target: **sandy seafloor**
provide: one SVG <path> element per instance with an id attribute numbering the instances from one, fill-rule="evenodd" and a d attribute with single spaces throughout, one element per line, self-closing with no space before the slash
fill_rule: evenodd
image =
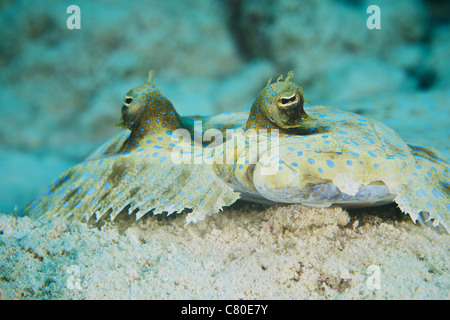
<path id="1" fill-rule="evenodd" d="M 0 277 L 0 297 L 4 299 L 427 299 L 450 299 L 450 237 L 416 225 L 393 206 L 346 211 L 340 208 L 314 209 L 298 205 L 269 207 L 239 202 L 202 222 L 185 226 L 184 216 L 164 218 L 148 217 L 138 222 L 123 221 L 104 225 L 101 229 L 59 219 L 42 222 L 26 217 L 15 217 L 14 213 L 41 192 L 57 175 L 79 162 L 115 132 L 124 93 L 143 82 L 150 68 L 155 70 L 159 87 L 182 115 L 218 113 L 249 110 L 253 99 L 269 78 L 293 70 L 309 101 L 363 114 L 384 122 L 410 142 L 436 148 L 448 156 L 450 133 L 450 8 L 446 2 L 437 0 L 369 1 L 307 1 L 295 0 L 265 1 L 114 1 L 6 1 L 0 1 L 0 112 Z M 366 9 L 371 3 L 381 7 L 382 29 L 373 31 L 366 28 Z M 81 30 L 68 30 L 66 8 L 72 4 L 80 5 L 82 17 Z"/>

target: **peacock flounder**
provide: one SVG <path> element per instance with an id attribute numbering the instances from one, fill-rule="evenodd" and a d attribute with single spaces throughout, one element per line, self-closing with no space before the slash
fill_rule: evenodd
<path id="1" fill-rule="evenodd" d="M 129 91 L 125 97 L 122 108 L 122 119 L 119 126 L 126 128 L 124 132 L 108 141 L 82 162 L 64 173 L 50 185 L 46 191 L 28 205 L 24 211 L 29 212 L 33 215 L 50 217 L 55 216 L 65 216 L 88 222 L 96 222 L 107 217 L 113 221 L 120 212 L 135 214 L 137 220 L 148 213 L 158 214 L 165 213 L 180 213 L 188 209 L 192 210 L 187 217 L 188 222 L 203 219 L 205 215 L 217 212 L 224 206 L 230 205 L 238 199 L 238 195 L 214 173 L 211 166 L 204 164 L 197 165 L 174 163 L 171 158 L 175 131 L 181 128 L 181 119 L 169 100 L 158 90 L 153 81 L 153 73 L 151 72 L 148 81 L 142 85 Z M 203 148 L 189 143 L 189 148 Z"/>
<path id="2" fill-rule="evenodd" d="M 346 207 L 375 206 L 393 202 L 414 220 L 434 227 L 439 231 L 448 232 L 450 205 L 448 160 L 436 151 L 407 144 L 391 129 L 379 122 L 359 115 L 324 106 L 304 106 L 305 99 L 301 87 L 291 81 L 293 73 L 266 86 L 258 95 L 249 113 L 222 114 L 209 117 L 180 117 L 171 104 L 154 85 L 151 72 L 148 82 L 128 92 L 124 101 L 121 124 L 127 131 L 107 142 L 83 162 L 63 174 L 39 197 L 24 209 L 38 216 L 66 215 L 90 221 L 109 216 L 113 219 L 121 212 L 136 213 L 137 219 L 150 212 L 154 214 L 179 212 L 190 209 L 186 222 L 196 222 L 241 198 L 251 201 L 266 203 L 300 203 L 307 206 L 326 207 L 334 204 Z M 208 145 L 195 138 L 198 134 L 210 136 L 214 129 L 215 142 Z M 178 150 L 188 161 L 175 161 L 174 150 Z M 195 127 L 196 121 L 202 121 L 201 132 Z M 199 156 L 204 161 L 194 161 Z"/>

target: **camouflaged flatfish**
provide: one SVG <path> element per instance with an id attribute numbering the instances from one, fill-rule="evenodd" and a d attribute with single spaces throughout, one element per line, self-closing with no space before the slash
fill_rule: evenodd
<path id="1" fill-rule="evenodd" d="M 248 115 L 241 114 L 248 121 L 239 127 L 245 132 L 238 137 L 241 147 L 235 157 L 237 163 L 225 165 L 215 165 L 215 172 L 244 197 L 252 201 L 268 201 L 286 203 L 300 203 L 307 206 L 328 207 L 333 204 L 345 207 L 369 207 L 395 202 L 401 210 L 415 221 L 435 227 L 440 231 L 449 233 L 447 224 L 450 219 L 449 166 L 448 160 L 435 150 L 406 144 L 392 129 L 379 122 L 359 115 L 324 106 L 304 107 L 304 99 L 301 87 L 290 81 L 294 73 L 290 73 L 285 81 L 281 76 L 275 83 L 269 83 L 258 95 Z M 264 137 L 269 140 L 274 131 L 278 131 L 277 143 L 267 143 L 259 148 L 251 148 L 262 143 L 255 138 L 255 132 L 257 137 Z M 221 154 L 232 141 L 228 141 L 215 149 L 215 154 Z M 236 124 L 242 124 L 242 119 L 234 119 Z M 278 170 L 267 168 L 275 164 Z M 253 144 L 245 142 L 253 139 Z"/>
<path id="2" fill-rule="evenodd" d="M 187 217 L 187 222 L 196 222 L 241 198 L 262 203 L 299 203 L 307 206 L 326 207 L 335 204 L 345 207 L 375 206 L 395 202 L 401 210 L 415 221 L 435 227 L 439 231 L 448 232 L 450 205 L 448 160 L 436 151 L 407 144 L 391 129 L 379 122 L 359 115 L 324 106 L 303 107 L 305 100 L 301 87 L 290 81 L 293 76 L 290 72 L 285 80 L 281 77 L 275 82 L 268 84 L 257 97 L 250 112 L 220 114 L 209 117 L 179 117 L 172 105 L 153 84 L 152 74 L 146 84 L 130 91 L 125 98 L 122 110 L 122 125 L 129 130 L 108 142 L 82 163 L 62 174 L 47 191 L 27 206 L 25 210 L 39 216 L 65 215 L 87 220 L 98 219 L 108 215 L 113 219 L 122 211 L 135 212 L 137 219 L 148 213 L 179 213 L 186 209 L 192 210 Z"/>
<path id="3" fill-rule="evenodd" d="M 194 165 L 173 162 L 171 154 L 175 143 L 180 139 L 173 133 L 181 127 L 181 119 L 170 102 L 154 85 L 152 72 L 147 82 L 127 93 L 122 108 L 122 121 L 120 126 L 127 128 L 124 132 L 108 141 L 84 161 L 62 174 L 48 189 L 23 210 L 33 215 L 50 217 L 57 216 L 65 216 L 89 222 L 95 222 L 107 216 L 112 220 L 121 212 L 136 214 L 136 220 L 148 213 L 157 214 L 182 213 L 186 208 L 193 211 L 187 215 L 187 222 L 202 220 L 205 215 L 217 212 L 224 206 L 230 205 L 238 199 L 238 195 L 214 173 L 211 166 L 203 164 Z M 188 156 L 193 157 L 196 149 L 203 148 L 190 141 L 186 142 L 192 152 Z M 182 142 L 176 145 L 182 147 Z"/>

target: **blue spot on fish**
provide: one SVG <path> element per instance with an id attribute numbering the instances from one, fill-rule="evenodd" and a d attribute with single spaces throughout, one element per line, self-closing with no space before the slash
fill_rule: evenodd
<path id="1" fill-rule="evenodd" d="M 332 168 L 335 166 L 334 162 L 330 160 L 327 160 L 326 162 L 329 167 Z"/>
<path id="2" fill-rule="evenodd" d="M 417 196 L 420 197 L 424 197 L 426 196 L 426 192 L 422 189 L 420 191 L 419 189 L 416 193 Z"/>

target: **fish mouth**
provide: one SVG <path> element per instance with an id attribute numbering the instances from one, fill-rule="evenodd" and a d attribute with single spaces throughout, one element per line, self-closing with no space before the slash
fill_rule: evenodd
<path id="1" fill-rule="evenodd" d="M 295 93 L 290 96 L 284 97 L 280 97 L 277 101 L 277 107 L 282 110 L 286 110 L 294 108 L 298 106 L 300 102 L 299 95 L 296 93 Z"/>

